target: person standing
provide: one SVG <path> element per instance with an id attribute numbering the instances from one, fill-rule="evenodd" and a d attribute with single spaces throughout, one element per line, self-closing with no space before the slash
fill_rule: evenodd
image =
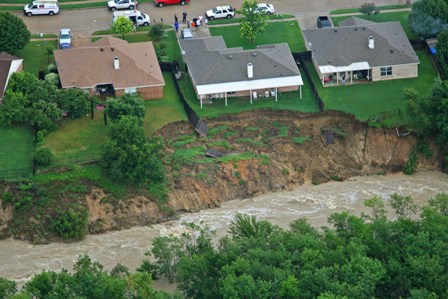
<path id="1" fill-rule="evenodd" d="M 190 29 L 190 21 L 187 20 L 186 22 L 187 24 L 187 28 Z"/>
<path id="2" fill-rule="evenodd" d="M 174 24 L 175 30 L 177 32 L 178 32 L 179 24 L 176 20 Z"/>
<path id="3" fill-rule="evenodd" d="M 187 14 L 188 13 L 184 12 L 183 11 L 182 16 L 183 14 L 182 23 L 186 23 Z"/>
<path id="4" fill-rule="evenodd" d="M 178 23 L 178 19 L 177 14 L 174 14 L 174 17 L 175 23 Z"/>

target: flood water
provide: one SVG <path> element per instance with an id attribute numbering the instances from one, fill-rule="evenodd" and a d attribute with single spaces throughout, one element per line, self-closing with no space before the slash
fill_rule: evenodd
<path id="1" fill-rule="evenodd" d="M 145 258 L 144 254 L 150 247 L 152 239 L 157 236 L 180 232 L 183 228 L 181 222 L 197 222 L 202 221 L 217 230 L 217 238 L 225 234 L 229 223 L 237 212 L 255 215 L 261 219 L 266 219 L 283 227 L 287 227 L 290 222 L 301 217 L 308 218 L 311 224 L 319 227 L 325 225 L 327 217 L 332 213 L 347 210 L 358 215 L 363 211 L 367 211 L 363 207 L 363 200 L 376 195 L 386 199 L 395 193 L 412 196 L 417 204 L 422 205 L 432 196 L 441 192 L 448 192 L 448 176 L 439 172 L 420 172 L 410 177 L 402 174 L 383 176 L 354 177 L 344 182 L 331 182 L 315 186 L 301 186 L 292 191 L 268 194 L 248 199 L 230 201 L 223 204 L 221 208 L 206 210 L 197 213 L 183 214 L 178 220 L 146 227 L 140 227 L 98 235 L 87 236 L 83 241 L 71 244 L 55 243 L 44 245 L 32 245 L 24 241 L 6 240 L 0 241 L 0 276 L 16 281 L 20 285 L 30 279 L 33 274 L 45 270 L 53 270 L 58 271 L 64 268 L 71 269 L 79 254 L 86 253 L 109 269 L 119 263 L 123 264 L 134 270 L 141 262 Z M 169 289 L 169 287 L 160 286 L 164 289 Z"/>

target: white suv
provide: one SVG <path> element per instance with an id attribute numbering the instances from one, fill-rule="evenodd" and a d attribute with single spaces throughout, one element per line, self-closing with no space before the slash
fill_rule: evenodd
<path id="1" fill-rule="evenodd" d="M 110 0 L 112 1 L 108 1 L 108 8 L 114 11 L 114 10 L 121 9 L 126 9 L 133 10 L 136 5 L 134 1 L 135 0 Z"/>
<path id="2" fill-rule="evenodd" d="M 233 17 L 234 17 L 235 13 L 233 8 L 229 5 L 225 6 L 218 6 L 212 9 L 205 12 L 206 18 L 207 18 L 212 21 L 212 20 L 220 18 L 225 18 L 229 19 Z"/>

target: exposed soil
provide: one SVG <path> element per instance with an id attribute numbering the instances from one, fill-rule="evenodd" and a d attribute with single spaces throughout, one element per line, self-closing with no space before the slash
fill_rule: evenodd
<path id="1" fill-rule="evenodd" d="M 171 191 L 169 195 L 168 205 L 161 210 L 156 203 L 156 199 L 138 194 L 129 199 L 114 201 L 107 201 L 108 194 L 98 187 L 89 185 L 77 198 L 89 210 L 89 232 L 95 233 L 164 221 L 175 216 L 176 213 L 197 211 L 201 209 L 218 207 L 222 202 L 237 198 L 246 198 L 266 193 L 292 189 L 301 184 L 318 184 L 332 180 L 343 180 L 349 177 L 362 175 L 383 174 L 401 171 L 408 158 L 409 152 L 416 146 L 416 138 L 412 134 L 398 137 L 395 129 L 374 128 L 357 121 L 353 117 L 340 113 L 310 114 L 287 112 L 257 111 L 225 116 L 205 121 L 210 128 L 208 138 L 197 138 L 192 127 L 186 122 L 171 123 L 158 132 L 166 141 L 167 149 L 168 173 Z M 13 232 L 7 227 L 14 217 L 11 205 L 0 202 L 0 236 L 6 237 L 11 236 L 35 241 L 31 232 Z M 418 170 L 440 170 L 440 159 L 434 146 L 430 147 L 434 154 L 427 160 L 419 156 Z M 205 158 L 205 149 L 211 147 L 227 155 L 221 159 Z M 333 138 L 334 144 L 326 144 L 323 134 L 327 131 L 327 140 Z M 29 223 L 40 221 L 30 217 Z"/>

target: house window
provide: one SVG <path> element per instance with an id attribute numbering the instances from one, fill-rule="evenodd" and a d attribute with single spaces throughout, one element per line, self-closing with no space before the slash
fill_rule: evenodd
<path id="1" fill-rule="evenodd" d="M 137 88 L 133 87 L 135 88 L 125 88 L 125 93 L 128 94 L 136 93 L 137 92 Z"/>
<path id="2" fill-rule="evenodd" d="M 380 68 L 381 77 L 390 76 L 392 76 L 392 67 L 384 67 Z"/>

